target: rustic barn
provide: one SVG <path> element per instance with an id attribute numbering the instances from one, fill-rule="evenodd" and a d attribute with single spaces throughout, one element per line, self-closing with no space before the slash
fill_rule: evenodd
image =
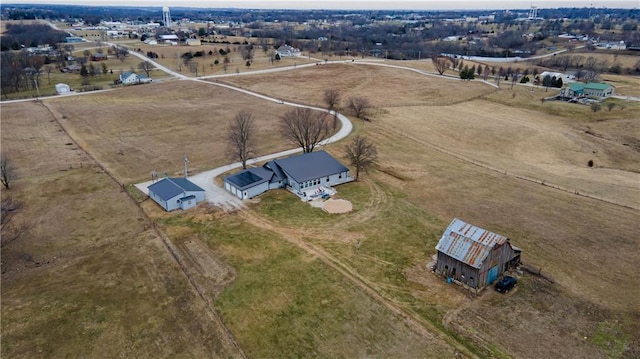
<path id="1" fill-rule="evenodd" d="M 479 289 L 493 282 L 506 271 L 520 264 L 521 253 L 520 249 L 511 245 L 510 240 L 504 236 L 477 227 L 455 218 L 446 229 L 436 247 L 437 255 L 436 272 L 466 285 L 471 288 Z"/>

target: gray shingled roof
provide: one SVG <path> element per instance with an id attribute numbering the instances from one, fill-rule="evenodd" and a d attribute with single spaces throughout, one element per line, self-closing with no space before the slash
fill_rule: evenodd
<path id="1" fill-rule="evenodd" d="M 193 183 L 187 179 L 183 178 L 165 178 L 161 180 L 149 186 L 148 185 L 148 190 L 158 195 L 162 199 L 166 201 L 186 191 L 203 191 L 205 190 Z"/>
<path id="2" fill-rule="evenodd" d="M 347 172 L 348 168 L 330 155 L 325 151 L 319 151 L 315 152 L 307 153 L 301 155 L 273 161 L 286 173 L 298 183 L 331 175 L 343 172 Z"/>

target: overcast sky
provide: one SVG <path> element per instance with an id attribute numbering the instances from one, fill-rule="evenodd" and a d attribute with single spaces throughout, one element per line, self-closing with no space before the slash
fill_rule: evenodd
<path id="1" fill-rule="evenodd" d="M 145 0 L 12 0 L 0 0 L 4 3 L 19 4 L 62 4 L 85 5 L 136 6 L 172 6 L 214 8 L 297 9 L 395 9 L 418 10 L 431 10 L 454 9 L 459 10 L 470 9 L 528 9 L 532 4 L 540 8 L 577 7 L 640 8 L 640 0 L 601 0 L 597 1 L 583 0 L 511 0 L 507 1 L 485 0 L 399 0 L 395 1 L 387 0 L 300 0 L 294 1 L 278 0 Z"/>

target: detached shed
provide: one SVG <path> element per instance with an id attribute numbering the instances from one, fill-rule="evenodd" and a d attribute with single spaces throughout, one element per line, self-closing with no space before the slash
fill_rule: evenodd
<path id="1" fill-rule="evenodd" d="M 477 227 L 455 218 L 446 229 L 436 247 L 437 253 L 436 271 L 445 276 L 461 282 L 474 289 L 481 288 L 493 282 L 502 274 L 509 269 L 518 265 L 521 259 L 521 250 L 511 245 L 509 239 L 501 235 Z"/>
<path id="2" fill-rule="evenodd" d="M 149 196 L 167 211 L 172 211 L 178 209 L 186 210 L 193 207 L 199 202 L 205 200 L 205 190 L 185 178 L 165 178 L 149 186 L 148 185 Z"/>

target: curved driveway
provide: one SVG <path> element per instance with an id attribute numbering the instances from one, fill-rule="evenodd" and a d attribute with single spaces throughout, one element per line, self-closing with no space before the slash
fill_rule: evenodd
<path id="1" fill-rule="evenodd" d="M 226 210 L 238 209 L 243 207 L 243 203 L 240 199 L 216 184 L 214 179 L 224 173 L 242 166 L 241 162 L 237 162 L 223 166 L 188 177 L 188 179 L 205 190 L 205 199 L 209 202 Z M 146 61 L 152 62 L 157 68 L 170 74 L 182 80 L 194 81 L 222 87 L 244 93 L 261 99 L 295 107 L 308 108 L 314 110 L 328 112 L 326 109 L 282 101 L 278 99 L 244 89 L 241 89 L 230 85 L 207 81 L 202 78 L 192 78 L 176 72 L 152 60 L 141 54 L 129 51 L 129 53 Z M 323 146 L 341 140 L 350 134 L 353 128 L 352 124 L 347 117 L 337 112 L 337 118 L 341 121 L 341 126 L 339 131 L 331 137 L 320 142 L 318 146 Z M 251 165 L 277 158 L 291 155 L 302 151 L 301 147 L 292 149 L 258 157 L 248 160 L 246 164 Z M 315 64 L 306 64 L 304 65 L 273 69 L 254 71 L 250 74 L 273 72 L 289 70 L 298 67 L 315 66 Z M 134 185 L 140 190 L 148 196 L 148 186 L 154 182 L 152 180 Z M 229 76 L 237 76 L 236 75 L 227 75 L 209 76 L 205 78 Z"/>

